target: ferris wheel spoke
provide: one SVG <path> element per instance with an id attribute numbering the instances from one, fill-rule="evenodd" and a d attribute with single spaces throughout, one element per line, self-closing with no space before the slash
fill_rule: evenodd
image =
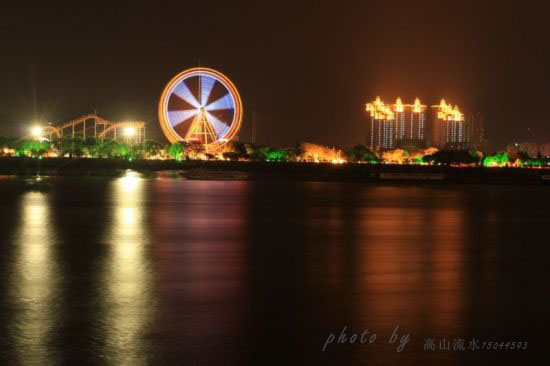
<path id="1" fill-rule="evenodd" d="M 184 81 L 180 83 L 174 88 L 173 93 L 197 109 L 200 108 L 200 105 L 196 98 L 189 88 L 185 82 L 186 81 Z"/>
<path id="2" fill-rule="evenodd" d="M 210 113 L 206 111 L 207 118 L 210 123 L 212 126 L 216 134 L 218 139 L 219 139 L 223 138 L 229 129 L 229 126 L 228 126 L 222 121 Z"/>
<path id="3" fill-rule="evenodd" d="M 178 96 L 174 94 L 172 94 L 168 101 L 167 107 L 167 111 L 181 111 L 183 110 L 198 109 Z"/>
<path id="4" fill-rule="evenodd" d="M 216 82 L 216 80 L 208 76 L 200 76 L 201 81 L 200 86 L 201 84 L 200 102 L 201 106 L 205 106 L 208 102 L 209 97 Z"/>
<path id="5" fill-rule="evenodd" d="M 199 110 L 195 109 L 188 109 L 190 110 L 170 111 L 168 113 L 168 117 L 172 126 L 175 126 L 197 115 Z"/>
<path id="6" fill-rule="evenodd" d="M 205 108 L 207 111 L 211 111 L 227 109 L 235 109 L 233 99 L 230 93 L 227 93 L 227 94 L 213 102 L 207 105 Z"/>

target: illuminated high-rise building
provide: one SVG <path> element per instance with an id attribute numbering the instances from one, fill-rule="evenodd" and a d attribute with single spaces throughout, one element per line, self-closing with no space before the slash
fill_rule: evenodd
<path id="1" fill-rule="evenodd" d="M 366 105 L 366 111 L 370 113 L 369 143 L 369 147 L 374 150 L 386 150 L 395 148 L 396 138 L 396 124 L 395 115 L 390 105 L 386 105 L 378 96 L 376 100 Z"/>
<path id="2" fill-rule="evenodd" d="M 405 105 L 403 105 L 401 98 L 398 97 L 393 107 L 396 123 L 396 140 L 400 140 L 405 138 L 406 120 L 406 116 Z"/>
<path id="3" fill-rule="evenodd" d="M 415 98 L 414 104 L 406 106 L 407 116 L 406 124 L 405 133 L 404 139 L 422 141 L 425 139 L 426 111 L 427 106 L 421 104 L 419 98 Z"/>
<path id="4" fill-rule="evenodd" d="M 373 149 L 379 150 L 392 149 L 398 146 L 403 141 L 424 144 L 425 137 L 426 115 L 426 110 L 427 106 L 421 104 L 419 99 L 416 97 L 414 104 L 405 104 L 398 97 L 394 105 L 386 104 L 377 97 L 375 101 L 367 104 L 367 111 L 370 112 L 369 146 Z"/>
<path id="5" fill-rule="evenodd" d="M 453 107 L 443 99 L 442 99 L 439 105 L 432 106 L 432 145 L 439 148 L 462 149 L 467 146 L 467 141 L 465 133 L 465 125 L 464 116 L 459 110 L 458 106 Z"/>

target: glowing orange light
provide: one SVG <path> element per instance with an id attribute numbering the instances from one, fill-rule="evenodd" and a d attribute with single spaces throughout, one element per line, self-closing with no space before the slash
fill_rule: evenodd
<path id="1" fill-rule="evenodd" d="M 416 113 L 420 113 L 422 110 L 422 106 L 420 102 L 419 98 L 416 98 L 414 102 L 413 109 L 414 112 Z"/>
<path id="2" fill-rule="evenodd" d="M 381 101 L 380 97 L 377 97 L 375 101 L 367 104 L 366 111 L 370 112 L 370 116 L 378 120 L 390 120 L 394 119 L 394 114 L 390 107 Z"/>
<path id="3" fill-rule="evenodd" d="M 402 101 L 400 97 L 398 97 L 396 101 L 395 107 L 395 111 L 398 112 L 403 112 L 404 109 Z"/>
<path id="4" fill-rule="evenodd" d="M 437 114 L 437 118 L 442 120 L 451 121 L 462 121 L 464 120 L 464 116 L 460 111 L 457 105 L 453 108 L 451 104 L 447 104 L 445 100 L 443 99 L 442 99 L 439 106 L 439 110 Z"/>

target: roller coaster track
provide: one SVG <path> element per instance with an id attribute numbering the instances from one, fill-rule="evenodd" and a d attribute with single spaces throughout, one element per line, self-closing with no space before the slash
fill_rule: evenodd
<path id="1" fill-rule="evenodd" d="M 89 137 L 100 138 L 112 138 L 117 141 L 117 134 L 118 130 L 123 129 L 130 128 L 134 129 L 135 135 L 133 138 L 137 142 L 143 142 L 145 137 L 145 122 L 141 121 L 131 121 L 113 122 L 105 119 L 94 113 L 92 114 L 87 114 L 63 123 L 55 125 L 50 124 L 43 128 L 43 135 L 49 135 L 50 139 L 54 136 L 58 138 L 62 138 L 68 136 L 72 138 L 79 137 L 85 139 Z M 118 137 L 123 136 L 123 134 L 118 133 Z"/>

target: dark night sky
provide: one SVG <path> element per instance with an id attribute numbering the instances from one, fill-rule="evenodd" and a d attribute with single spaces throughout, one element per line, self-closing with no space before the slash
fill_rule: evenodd
<path id="1" fill-rule="evenodd" d="M 248 139 L 252 111 L 256 111 L 260 127 L 260 142 L 291 146 L 302 140 L 346 147 L 366 139 L 365 102 L 379 95 L 389 101 L 400 95 L 407 103 L 417 96 L 426 104 L 436 104 L 442 96 L 465 110 L 485 113 L 489 139 L 499 147 L 512 140 L 550 141 L 550 131 L 548 111 L 550 72 L 550 36 L 548 12 L 539 1 L 379 1 L 295 1 L 247 2 L 179 1 L 174 5 L 151 2 L 143 6 L 133 1 L 117 2 L 88 1 L 87 5 L 50 1 L 3 6 L 0 18 L 0 128 L 6 130 L 34 120 L 60 121 L 96 110 L 108 119 L 143 119 L 150 122 L 150 134 L 160 137 L 157 116 L 157 103 L 165 83 L 177 72 L 199 64 L 220 70 L 235 82 L 244 100 L 245 116 L 242 137 Z"/>

